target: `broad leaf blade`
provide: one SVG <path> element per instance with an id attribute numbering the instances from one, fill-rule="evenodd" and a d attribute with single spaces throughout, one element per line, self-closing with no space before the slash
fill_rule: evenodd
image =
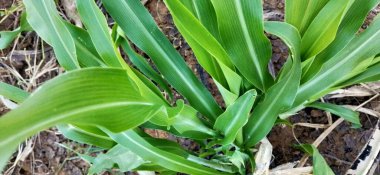
<path id="1" fill-rule="evenodd" d="M 114 133 L 105 130 L 110 136 L 112 138 L 121 145 L 136 153 L 145 160 L 148 160 L 155 164 L 162 166 L 170 170 L 190 174 L 205 175 L 210 174 L 208 175 L 227 174 L 203 166 L 185 159 L 181 156 L 164 151 L 159 149 L 155 147 L 145 140 L 135 132 L 131 130 L 120 133 Z"/>
<path id="2" fill-rule="evenodd" d="M 302 82 L 305 82 L 311 79 L 321 69 L 322 65 L 334 56 L 345 47 L 346 47 L 349 42 L 356 36 L 356 34 L 363 23 L 368 13 L 378 4 L 379 4 L 380 0 L 370 0 L 366 1 L 355 1 L 350 7 L 346 13 L 340 25 L 336 36 L 334 40 L 322 53 L 318 54 L 312 63 L 307 71 L 303 72 Z"/>
<path id="3" fill-rule="evenodd" d="M 74 39 L 76 50 L 78 60 L 82 68 L 83 67 L 106 67 L 105 63 L 103 61 L 97 52 L 93 43 L 87 31 L 84 30 L 68 22 L 65 22 L 66 27 L 67 27 Z"/>
<path id="4" fill-rule="evenodd" d="M 23 0 L 24 4 L 26 8 L 27 18 L 28 22 L 33 29 L 41 38 L 53 47 L 59 63 L 63 67 L 67 70 L 71 70 L 79 68 L 79 64 L 77 58 L 74 40 L 73 39 L 69 31 L 66 27 L 64 23 L 56 10 L 56 6 L 54 1 L 36 0 Z"/>
<path id="5" fill-rule="evenodd" d="M 92 40 L 97 51 L 106 64 L 112 67 L 125 67 L 126 65 L 119 52 L 118 52 L 109 32 L 109 30 L 106 19 L 100 10 L 97 6 L 94 0 L 77 0 L 76 2 L 79 13 L 82 21 L 85 25 Z"/>
<path id="6" fill-rule="evenodd" d="M 230 57 L 233 63 L 245 78 L 256 87 L 262 91 L 266 91 L 273 83 L 273 79 L 269 73 L 268 69 L 268 65 L 271 54 L 271 44 L 264 34 L 262 1 L 260 0 L 232 0 L 228 1 L 212 0 L 217 16 L 220 34 L 223 42 L 223 45 Z"/>
<path id="7" fill-rule="evenodd" d="M 150 56 L 166 80 L 177 90 L 199 111 L 211 120 L 213 120 L 222 112 L 211 95 L 187 66 L 183 59 L 164 35 L 159 29 L 152 18 L 139 0 L 108 1 L 104 0 L 103 4 L 113 18 L 120 26 L 131 41 Z"/>
<path id="8" fill-rule="evenodd" d="M 380 53 L 380 48 L 377 46 L 380 45 L 380 18 L 376 18 L 372 25 L 365 31 L 359 35 L 354 38 L 346 47 L 327 62 L 323 65 L 321 69 L 314 77 L 314 78 L 302 84 L 298 92 L 294 107 L 307 103 L 308 99 L 314 100 L 324 95 L 326 91 L 336 85 L 342 81 L 342 75 L 347 75 L 351 73 L 362 61 L 366 59 L 374 56 Z"/>
<path id="9" fill-rule="evenodd" d="M 253 109 L 253 113 L 248 122 L 245 126 L 243 131 L 244 131 L 245 146 L 249 147 L 253 146 L 266 136 L 270 131 L 274 124 L 279 114 L 291 107 L 294 101 L 299 86 L 301 75 L 300 47 L 300 36 L 296 28 L 286 23 L 276 22 L 267 22 L 265 25 L 265 30 L 269 33 L 273 34 L 281 38 L 288 46 L 292 52 L 292 59 L 288 59 L 287 64 L 292 66 L 281 71 L 280 79 L 269 89 L 259 104 Z"/>
<path id="10" fill-rule="evenodd" d="M 343 118 L 348 121 L 354 124 L 355 127 L 361 127 L 361 125 L 359 117 L 359 113 L 351 110 L 347 108 L 337 105 L 325 103 L 317 102 L 315 102 L 308 105 L 307 106 L 327 111 L 332 113 Z"/>
<path id="11" fill-rule="evenodd" d="M 48 82 L 42 86 L 26 100 L 16 109 L 8 113 L 0 118 L 0 128 L 8 128 L 0 133 L 0 167 L 2 168 L 16 147 L 21 141 L 34 134 L 42 130 L 60 123 L 68 123 L 88 125 L 99 125 L 110 129 L 116 132 L 121 131 L 135 127 L 147 121 L 161 108 L 160 104 L 155 104 L 143 98 L 133 82 L 129 79 L 125 70 L 115 69 L 94 68 L 68 72 Z"/>
<path id="12" fill-rule="evenodd" d="M 314 19 L 320 11 L 326 4 L 329 0 L 286 0 L 285 9 L 285 21 L 290 24 L 297 28 L 302 36 L 304 32 L 308 28 L 310 24 Z"/>
<path id="13" fill-rule="evenodd" d="M 163 89 L 169 94 L 170 98 L 174 98 L 171 90 L 169 87 L 168 83 L 164 80 L 160 74 L 155 71 L 143 57 L 135 52 L 131 47 L 127 39 L 122 37 L 118 38 L 118 43 L 122 46 L 123 50 L 127 53 L 129 60 L 146 76 L 154 81 L 159 84 L 159 86 Z"/>
<path id="14" fill-rule="evenodd" d="M 234 103 L 227 107 L 226 111 L 222 114 L 219 116 L 214 125 L 214 129 L 218 130 L 219 131 L 224 135 L 224 137 L 220 143 L 224 145 L 231 144 L 235 139 L 238 133 L 248 121 L 249 114 L 253 105 L 254 102 L 257 94 L 255 90 L 252 90 L 247 92 L 236 100 Z"/>
<path id="15" fill-rule="evenodd" d="M 303 60 L 310 58 L 316 55 L 325 49 L 334 39 L 338 30 L 339 25 L 343 16 L 348 3 L 351 1 L 346 0 L 344 1 L 329 1 L 319 13 L 315 18 L 306 31 L 302 38 L 302 43 L 301 52 Z"/>

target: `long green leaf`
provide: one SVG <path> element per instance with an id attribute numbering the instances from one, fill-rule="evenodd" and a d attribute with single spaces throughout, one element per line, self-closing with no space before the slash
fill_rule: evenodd
<path id="1" fill-rule="evenodd" d="M 65 22 L 66 27 L 67 27 L 74 39 L 76 50 L 78 60 L 82 68 L 83 67 L 106 67 L 105 63 L 103 61 L 97 52 L 93 43 L 87 31 L 84 30 L 68 22 Z"/>
<path id="2" fill-rule="evenodd" d="M 309 27 L 310 24 L 314 19 L 320 11 L 326 4 L 329 0 L 286 0 L 285 9 L 285 21 L 290 24 L 297 28 L 302 36 L 303 35 L 305 30 Z"/>
<path id="3" fill-rule="evenodd" d="M 346 75 L 351 73 L 362 61 L 366 59 L 374 56 L 380 53 L 380 47 L 377 46 L 380 45 L 380 18 L 376 18 L 370 27 L 365 31 L 359 35 L 354 38 L 345 48 L 324 64 L 318 74 L 315 75 L 314 78 L 302 84 L 298 91 L 297 96 L 294 107 L 307 103 L 308 99 L 314 100 L 324 95 L 326 91 L 336 85 L 342 81 L 342 75 Z"/>
<path id="4" fill-rule="evenodd" d="M 300 46 L 300 36 L 296 28 L 286 23 L 276 22 L 265 22 L 265 29 L 267 32 L 275 35 L 282 39 L 288 46 L 292 52 L 291 59 L 288 59 L 287 64 L 292 66 L 288 68 L 283 68 L 280 77 L 277 81 L 267 92 L 261 101 L 253 110 L 253 112 L 248 122 L 245 126 L 243 131 L 244 135 L 245 147 L 252 147 L 268 134 L 273 126 L 279 114 L 291 107 L 294 101 L 299 86 L 301 75 Z"/>
<path id="5" fill-rule="evenodd" d="M 223 42 L 223 45 L 230 57 L 233 63 L 245 78 L 259 89 L 265 92 L 273 83 L 273 79 L 269 73 L 268 69 L 268 65 L 271 54 L 271 44 L 264 34 L 262 0 L 230 0 L 228 1 L 212 0 L 217 16 L 220 34 Z"/>
<path id="6" fill-rule="evenodd" d="M 1 82 L 0 83 L 0 95 L 3 96 L 8 99 L 15 101 L 16 103 L 20 103 L 24 101 L 29 95 L 28 93 L 21 89 L 11 85 Z"/>
<path id="7" fill-rule="evenodd" d="M 237 98 L 232 98 L 232 100 L 227 96 L 225 91 L 229 91 L 237 96 L 239 92 L 241 84 L 241 78 L 236 72 L 235 74 L 235 69 L 228 55 L 225 50 L 217 40 L 185 6 L 178 0 L 172 0 L 168 1 L 165 1 L 173 17 L 175 23 L 178 28 L 189 44 L 192 48 L 200 63 L 205 69 L 217 82 L 220 86 L 218 87 L 225 100 L 228 105 Z"/>
<path id="8" fill-rule="evenodd" d="M 141 157 L 145 160 L 148 160 L 155 164 L 162 166 L 170 170 L 189 174 L 200 175 L 208 175 L 227 174 L 203 166 L 188 160 L 187 160 L 181 156 L 164 151 L 159 149 L 155 147 L 145 140 L 135 132 L 131 130 L 119 133 L 115 133 L 105 130 L 109 135 L 112 138 L 121 145 L 127 148 L 135 153 Z"/>
<path id="9" fill-rule="evenodd" d="M 363 72 L 356 76 L 352 78 L 351 78 L 345 82 L 344 82 L 340 85 L 337 86 L 347 86 L 360 83 L 372 82 L 380 80 L 380 71 L 379 73 L 380 67 L 380 63 L 376 63 L 375 65 L 369 67 Z"/>
<path id="10" fill-rule="evenodd" d="M 356 0 L 350 7 L 346 13 L 339 27 L 338 31 L 334 40 L 322 53 L 318 54 L 312 63 L 307 71 L 303 72 L 302 82 L 305 82 L 311 79 L 321 69 L 322 65 L 330 59 L 346 46 L 356 35 L 357 32 L 363 23 L 367 15 L 370 11 L 372 9 L 378 4 L 379 4 L 380 0 L 374 0 L 362 1 Z"/>
<path id="11" fill-rule="evenodd" d="M 105 68 L 93 68 L 69 72 L 58 77 L 48 82 L 41 87 L 26 100 L 16 109 L 8 113 L 0 118 L 0 127 L 8 129 L 0 131 L 0 169 L 2 169 L 10 156 L 21 141 L 34 134 L 42 130 L 60 123 L 68 123 L 88 125 L 99 125 L 108 128 L 113 131 L 117 132 L 136 127 L 150 119 L 160 109 L 162 104 L 156 104 L 143 98 L 133 82 L 129 79 L 125 70 Z"/>
<path id="12" fill-rule="evenodd" d="M 28 22 L 33 29 L 41 38 L 53 47 L 59 63 L 63 67 L 67 70 L 71 70 L 76 69 L 80 67 L 77 58 L 74 40 L 73 39 L 69 31 L 66 27 L 64 23 L 56 10 L 56 6 L 54 1 L 36 0 L 23 0 L 24 4 L 26 8 L 27 18 Z"/>
<path id="13" fill-rule="evenodd" d="M 240 97 L 232 104 L 228 106 L 225 112 L 219 116 L 215 123 L 214 128 L 215 129 L 221 132 L 224 136 L 224 137 L 220 143 L 220 144 L 225 145 L 233 143 L 238 133 L 248 121 L 248 119 L 250 112 L 255 100 L 257 93 L 255 90 L 250 90 Z"/>
<path id="14" fill-rule="evenodd" d="M 69 124 L 59 124 L 61 125 L 57 125 L 57 129 L 68 139 L 76 141 L 80 143 L 92 145 L 99 147 L 108 149 L 111 148 L 117 144 L 110 138 L 106 136 L 104 136 L 94 132 L 90 132 L 82 129 L 76 126 Z"/>
<path id="15" fill-rule="evenodd" d="M 346 8 L 350 1 L 346 0 L 344 1 L 329 1 L 319 13 L 315 18 L 306 31 L 302 38 L 302 43 L 301 52 L 303 60 L 310 58 L 316 55 L 325 49 L 334 39 L 338 30 L 339 25 L 344 14 Z"/>
<path id="16" fill-rule="evenodd" d="M 146 76 L 154 81 L 159 84 L 159 86 L 169 94 L 170 98 L 173 98 L 173 94 L 167 82 L 162 78 L 160 74 L 155 71 L 143 57 L 135 52 L 131 47 L 127 39 L 122 37 L 121 36 L 118 40 L 123 49 L 127 54 L 129 58 L 130 61 Z"/>
<path id="17" fill-rule="evenodd" d="M 313 174 L 318 175 L 333 175 L 335 174 L 331 169 L 316 147 L 312 145 L 307 144 L 303 144 L 299 146 L 301 149 L 313 157 Z"/>
<path id="18" fill-rule="evenodd" d="M 100 10 L 97 6 L 94 0 L 77 0 L 76 2 L 79 13 L 82 21 L 86 27 L 93 42 L 97 51 L 106 64 L 113 67 L 122 67 L 126 64 L 117 50 L 116 46 L 112 40 L 107 23 L 106 19 Z"/>
<path id="19" fill-rule="evenodd" d="M 343 118 L 348 121 L 354 124 L 355 127 L 361 127 L 361 125 L 359 117 L 359 113 L 351 110 L 347 108 L 337 105 L 327 103 L 315 102 L 313 103 L 307 105 L 307 106 L 327 111 L 332 113 Z"/>
<path id="20" fill-rule="evenodd" d="M 130 40 L 149 55 L 154 62 L 161 73 L 168 82 L 184 96 L 194 107 L 211 120 L 213 120 L 222 112 L 221 110 L 211 95 L 191 71 L 187 66 L 183 59 L 164 35 L 159 29 L 152 18 L 139 0 L 108 1 L 104 0 L 103 4 L 113 18 L 120 26 Z"/>

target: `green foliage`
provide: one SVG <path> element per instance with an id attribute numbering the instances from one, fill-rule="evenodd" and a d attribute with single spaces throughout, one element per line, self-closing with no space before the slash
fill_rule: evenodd
<path id="1" fill-rule="evenodd" d="M 275 123 L 287 123 L 285 114 L 293 113 L 306 107 L 312 107 L 328 111 L 360 127 L 360 122 L 358 113 L 337 105 L 315 102 L 331 91 L 354 84 L 380 80 L 380 17 L 376 18 L 364 32 L 358 32 L 366 16 L 372 8 L 379 4 L 380 0 L 349 0 L 345 1 L 323 0 L 286 0 L 285 22 L 273 21 L 263 21 L 262 0 L 164 0 L 180 33 L 191 47 L 199 63 L 211 76 L 223 98 L 225 106 L 218 105 L 208 90 L 197 78 L 155 23 L 152 17 L 139 0 L 102 1 L 104 7 L 116 23 L 111 26 L 94 0 L 77 0 L 77 6 L 84 28 L 79 28 L 62 19 L 56 9 L 56 4 L 51 0 L 24 0 L 25 10 L 21 18 L 21 26 L 13 31 L 1 32 L 0 48 L 5 48 L 20 32 L 33 30 L 46 42 L 52 46 L 60 64 L 67 72 L 47 82 L 30 94 L 0 81 L 0 95 L 19 104 L 17 108 L 0 118 L 0 128 L 7 128 L 0 131 L 0 170 L 4 167 L 19 143 L 36 133 L 55 125 L 67 138 L 107 150 L 108 151 L 95 157 L 80 155 L 93 165 L 89 173 L 97 173 L 116 167 L 122 172 L 144 170 L 170 174 L 177 172 L 192 174 L 244 174 L 255 167 L 253 147 L 269 133 Z M 264 32 L 278 37 L 289 47 L 289 57 L 277 75 L 269 74 L 268 65 L 272 52 L 269 40 Z M 191 139 L 199 145 L 199 151 L 186 150 L 176 143 L 166 140 L 160 140 L 146 134 L 143 129 L 155 129 L 172 134 L 178 137 Z M 315 147 L 301 144 L 302 150 L 313 156 L 314 174 L 333 174 L 324 159 Z M 133 45 L 143 51 L 154 62 L 150 62 L 135 51 Z M 174 101 L 173 89 L 181 94 L 185 99 Z M 126 63 L 122 49 L 132 65 Z"/>

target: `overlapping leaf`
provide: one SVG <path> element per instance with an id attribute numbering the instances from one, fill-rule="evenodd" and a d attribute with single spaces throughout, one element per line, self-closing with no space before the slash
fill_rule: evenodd
<path id="1" fill-rule="evenodd" d="M 248 119 L 249 115 L 257 94 L 255 90 L 252 90 L 247 92 L 236 100 L 233 104 L 231 104 L 221 116 L 219 116 L 215 123 L 214 128 L 222 133 L 224 137 L 220 143 L 221 144 L 225 145 L 233 143 L 236 137 L 243 127 L 248 121 Z"/>
<path id="2" fill-rule="evenodd" d="M 33 0 L 23 0 L 24 4 L 26 8 L 27 18 L 28 22 L 33 29 L 41 38 L 53 47 L 59 63 L 63 67 L 67 70 L 71 70 L 79 68 L 79 64 L 77 58 L 74 40 L 58 13 L 56 9 L 55 1 Z"/>
<path id="3" fill-rule="evenodd" d="M 106 131 L 110 136 L 112 138 L 117 142 L 135 153 L 145 160 L 149 160 L 154 163 L 158 165 L 162 166 L 170 170 L 189 174 L 202 175 L 211 175 L 226 174 L 228 173 L 219 172 L 213 169 L 206 167 L 185 159 L 185 158 L 175 154 L 161 150 L 155 147 L 145 140 L 140 136 L 136 133 L 131 130 L 120 133 L 113 133 L 109 131 Z"/>
<path id="4" fill-rule="evenodd" d="M 265 22 L 265 30 L 269 33 L 276 35 L 280 38 L 287 44 L 291 51 L 291 59 L 288 60 L 282 71 L 276 83 L 268 90 L 263 99 L 254 109 L 252 115 L 243 130 L 246 147 L 251 147 L 257 143 L 269 133 L 275 122 L 279 114 L 291 107 L 296 96 L 300 81 L 301 75 L 300 46 L 300 36 L 296 28 L 286 23 L 276 22 Z"/>
<path id="5" fill-rule="evenodd" d="M 262 91 L 267 91 L 269 87 L 273 84 L 273 79 L 269 73 L 268 69 L 268 65 L 271 54 L 271 44 L 264 34 L 263 19 L 263 12 L 261 0 L 234 0 L 226 1 L 212 0 L 217 16 L 219 30 L 223 45 L 230 57 L 233 63 L 245 78 L 256 87 Z"/>
<path id="6" fill-rule="evenodd" d="M 141 49 L 149 55 L 156 65 L 159 70 L 167 81 L 187 99 L 193 107 L 206 116 L 211 120 L 213 120 L 222 112 L 210 94 L 207 90 L 196 77 L 187 66 L 180 54 L 174 49 L 172 45 L 165 36 L 159 29 L 152 18 L 139 0 L 108 1 L 104 0 L 103 4 L 113 18 L 121 27 L 129 39 Z"/>
<path id="7" fill-rule="evenodd" d="M 357 32 L 363 23 L 367 15 L 371 9 L 378 4 L 379 4 L 380 0 L 376 0 L 360 1 L 356 0 L 358 1 L 354 1 L 346 13 L 339 27 L 338 31 L 334 40 L 322 53 L 318 54 L 311 64 L 309 69 L 304 69 L 302 81 L 305 82 L 313 77 L 321 68 L 323 64 L 335 55 L 341 50 L 355 37 Z"/>
<path id="8" fill-rule="evenodd" d="M 8 129 L 0 131 L 0 169 L 2 169 L 10 156 L 21 141 L 34 134 L 42 130 L 60 123 L 70 123 L 86 125 L 100 125 L 116 132 L 135 127 L 147 121 L 160 109 L 162 104 L 155 104 L 143 98 L 133 82 L 129 78 L 125 70 L 115 69 L 94 68 L 70 72 L 50 81 L 41 87 L 26 100 L 16 109 L 8 113 L 0 118 L 0 127 Z"/>
<path id="9" fill-rule="evenodd" d="M 324 64 L 319 72 L 310 80 L 304 83 L 300 88 L 298 92 L 294 107 L 307 103 L 307 100 L 311 98 L 315 100 L 319 97 L 324 95 L 326 91 L 339 83 L 342 79 L 342 75 L 346 75 L 349 74 L 364 60 L 374 56 L 380 53 L 380 48 L 377 46 L 380 45 L 380 18 L 376 18 L 370 27 L 365 31 L 359 35 L 354 38 L 345 48 Z"/>

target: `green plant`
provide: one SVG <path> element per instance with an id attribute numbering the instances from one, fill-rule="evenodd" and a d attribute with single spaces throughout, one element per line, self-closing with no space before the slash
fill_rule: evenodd
<path id="1" fill-rule="evenodd" d="M 85 29 L 74 26 L 60 17 L 52 0 L 24 0 L 27 22 L 40 37 L 53 47 L 59 63 L 68 72 L 46 83 L 30 95 L 24 91 L 0 82 L 0 94 L 20 104 L 19 107 L 0 118 L 0 167 L 3 168 L 18 144 L 28 137 L 44 129 L 57 125 L 58 129 L 69 139 L 110 150 L 96 158 L 83 157 L 95 165 L 89 173 L 97 173 L 103 169 L 118 166 L 122 171 L 137 170 L 152 170 L 165 173 L 181 172 L 191 174 L 244 174 L 255 169 L 253 147 L 268 134 L 278 118 L 284 119 L 307 106 L 328 110 L 360 127 L 358 113 L 339 106 L 314 102 L 330 91 L 358 83 L 380 80 L 380 58 L 380 21 L 377 17 L 364 32 L 357 33 L 369 11 L 378 4 L 380 0 L 349 0 L 345 1 L 325 0 L 312 1 L 300 0 L 286 0 L 285 22 L 264 21 L 261 0 L 164 0 L 177 27 L 194 52 L 200 65 L 211 75 L 224 99 L 226 110 L 222 109 L 214 100 L 212 96 L 187 66 L 183 59 L 160 30 L 139 0 L 102 1 L 105 8 L 115 21 L 111 34 L 104 16 L 93 0 L 77 0 L 77 7 Z M 271 54 L 271 45 L 264 31 L 282 39 L 292 53 L 278 75 L 274 79 L 270 74 L 267 67 Z M 196 152 L 189 152 L 173 142 L 153 138 L 143 132 L 144 128 L 163 130 L 180 137 L 193 139 L 202 148 Z M 310 145 L 301 145 L 302 150 L 313 156 L 314 174 L 333 174 L 316 148 Z M 131 48 L 131 42 L 146 53 L 154 62 L 157 71 L 142 57 Z M 186 100 L 173 101 L 171 87 L 179 92 Z M 120 53 L 119 46 L 123 49 L 136 69 L 126 63 Z M 102 167 L 98 162 L 113 159 Z"/>

